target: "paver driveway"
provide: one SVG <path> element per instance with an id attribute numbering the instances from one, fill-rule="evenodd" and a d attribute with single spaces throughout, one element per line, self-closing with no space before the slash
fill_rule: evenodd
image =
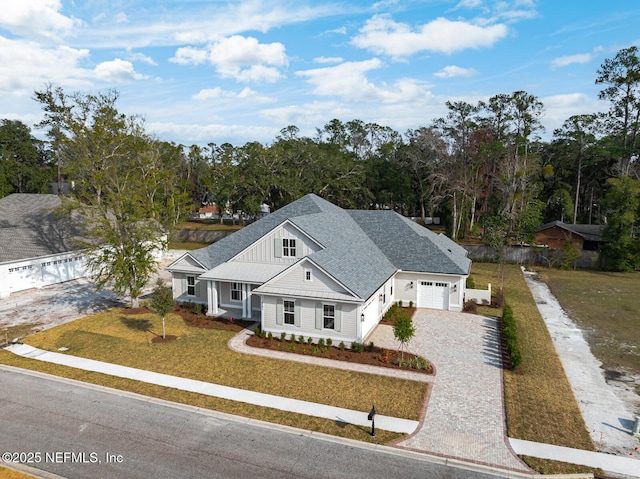
<path id="1" fill-rule="evenodd" d="M 417 332 L 408 349 L 430 360 L 437 369 L 423 424 L 417 433 L 397 444 L 401 447 L 463 459 L 498 467 L 531 472 L 528 468 L 512 451 L 507 444 L 503 402 L 502 371 L 496 320 L 478 315 L 423 309 L 418 309 L 413 319 Z M 394 339 L 391 326 L 379 325 L 369 339 L 379 346 L 398 349 L 398 342 Z"/>

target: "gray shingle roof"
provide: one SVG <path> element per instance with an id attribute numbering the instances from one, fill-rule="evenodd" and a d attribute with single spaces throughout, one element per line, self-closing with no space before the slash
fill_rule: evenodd
<path id="1" fill-rule="evenodd" d="M 548 228 L 556 226 L 565 229 L 581 236 L 588 241 L 602 241 L 602 234 L 605 228 L 604 225 L 571 224 L 569 224 L 557 220 L 545 224 L 538 229 L 539 232 Z"/>
<path id="2" fill-rule="evenodd" d="M 387 210 L 353 210 L 349 213 L 387 258 L 399 269 L 406 271 L 467 275 L 472 262 L 465 256 L 468 252 L 444 235 L 436 234 L 393 211 Z"/>
<path id="3" fill-rule="evenodd" d="M 56 218 L 53 210 L 62 204 L 58 196 L 50 194 L 13 194 L 0 199 L 0 262 L 15 261 L 29 258 L 38 257 L 67 252 L 78 248 L 74 246 L 72 230 L 66 221 Z"/>
<path id="4" fill-rule="evenodd" d="M 313 194 L 309 194 L 229 236 L 205 248 L 193 251 L 190 254 L 209 269 L 229 260 L 272 230 L 287 220 L 325 248 L 308 257 L 362 299 L 368 298 L 391 276 L 399 269 L 410 271 L 458 274 L 468 274 L 471 262 L 466 256 L 466 251 L 444 236 L 435 234 L 392 211 L 372 211 L 344 210 Z"/>

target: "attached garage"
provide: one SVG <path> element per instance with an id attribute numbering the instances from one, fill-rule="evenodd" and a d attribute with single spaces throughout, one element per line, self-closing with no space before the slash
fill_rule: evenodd
<path id="1" fill-rule="evenodd" d="M 449 310 L 449 283 L 424 280 L 420 280 L 418 285 L 417 298 L 417 306 L 423 308 L 427 308 Z"/>

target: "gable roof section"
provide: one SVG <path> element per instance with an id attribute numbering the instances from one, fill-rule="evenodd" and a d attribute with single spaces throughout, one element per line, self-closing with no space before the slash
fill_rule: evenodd
<path id="1" fill-rule="evenodd" d="M 78 233 L 67 221 L 56 217 L 54 210 L 61 205 L 61 200 L 57 195 L 47 194 L 21 194 L 15 193 L 0 199 L 0 262 L 16 261 L 29 258 L 33 258 L 68 252 L 79 249 L 73 244 L 73 239 Z"/>
<path id="2" fill-rule="evenodd" d="M 406 271 L 467 275 L 470 269 L 471 261 L 467 256 L 466 250 L 444 235 L 436 234 L 393 211 L 387 210 L 350 210 L 350 214 L 359 226 L 371 239 L 382 252 L 398 269 Z"/>
<path id="3" fill-rule="evenodd" d="M 585 240 L 590 241 L 602 241 L 602 234 L 605 228 L 604 225 L 569 224 L 567 224 L 556 220 L 545 224 L 539 228 L 538 232 L 554 227 L 558 227 L 574 233 L 580 236 Z"/>

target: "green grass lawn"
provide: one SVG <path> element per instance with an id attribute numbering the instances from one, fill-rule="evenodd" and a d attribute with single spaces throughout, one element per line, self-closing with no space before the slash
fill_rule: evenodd
<path id="1" fill-rule="evenodd" d="M 68 354 L 255 391 L 368 412 L 373 403 L 380 414 L 418 420 L 427 394 L 428 384 L 387 377 L 364 374 L 237 353 L 227 348 L 227 342 L 236 332 L 191 328 L 185 325 L 180 317 L 172 313 L 166 319 L 167 334 L 179 336 L 178 340 L 164 344 L 151 343 L 151 339 L 161 331 L 160 319 L 154 314 L 127 316 L 116 309 L 86 317 L 30 336 L 23 341 L 35 347 L 55 351 L 61 347 L 69 347 Z M 222 410 L 251 417 L 253 408 L 247 405 L 233 406 L 226 405 Z M 286 419 L 274 421 L 295 425 L 309 424 L 308 419 L 297 421 Z M 366 432 L 355 430 L 357 439 Z M 0 356 L 0 361 L 6 362 L 8 358 Z M 312 424 L 311 430 L 316 430 L 319 426 Z M 267 421 L 275 415 L 269 413 Z M 259 417 L 264 418 L 264 412 L 260 412 Z M 397 434 L 387 438 L 399 438 Z M 186 393 L 180 397 L 191 397 Z"/>
<path id="2" fill-rule="evenodd" d="M 546 327 L 518 265 L 505 265 L 504 278 L 504 290 L 506 302 L 512 306 L 517 327 L 517 337 L 523 360 L 517 372 L 504 371 L 505 402 L 509 437 L 589 450 L 594 447 L 569 383 Z M 484 263 L 473 263 L 472 272 L 476 287 L 483 288 L 490 282 L 494 291 L 498 290 L 500 281 L 496 264 Z M 526 458 L 527 463 L 537 470 L 547 473 L 566 473 L 590 470 L 560 463 L 532 458 Z M 499 317 L 502 311 L 481 306 L 478 312 Z"/>
<path id="3" fill-rule="evenodd" d="M 640 273 L 619 273 L 581 270 L 562 270 L 542 268 L 538 270 L 540 279 L 547 284 L 569 316 L 577 323 L 579 327 L 587 332 L 586 337 L 593 353 L 603 364 L 603 368 L 610 373 L 628 373 L 640 376 L 640 295 L 637 290 L 640 279 Z M 640 395 L 640 385 L 636 385 L 636 392 Z"/>
<path id="4" fill-rule="evenodd" d="M 202 220 L 200 221 L 189 221 L 182 223 L 175 228 L 178 229 L 201 230 L 206 231 L 237 231 L 243 227 L 240 225 L 236 225 L 222 224 L 208 220 Z"/>

